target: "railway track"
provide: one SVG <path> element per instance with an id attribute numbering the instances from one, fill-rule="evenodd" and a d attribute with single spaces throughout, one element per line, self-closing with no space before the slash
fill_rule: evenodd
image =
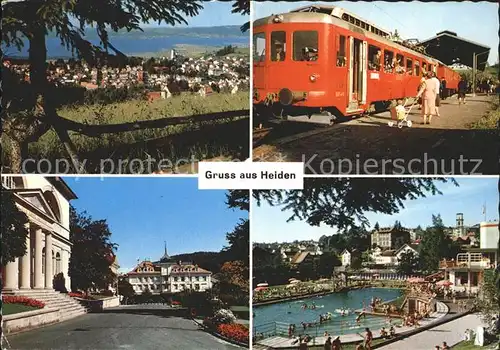
<path id="1" fill-rule="evenodd" d="M 339 122 L 329 126 L 295 122 L 279 123 L 272 126 L 268 126 L 260 128 L 253 128 L 253 148 L 255 148 L 265 144 L 274 145 L 282 145 L 311 136 L 328 132 L 340 132 L 347 124 L 347 122 L 353 120 L 351 119 L 345 121 Z M 355 120 L 360 120 L 369 119 L 369 117 L 360 117 Z"/>

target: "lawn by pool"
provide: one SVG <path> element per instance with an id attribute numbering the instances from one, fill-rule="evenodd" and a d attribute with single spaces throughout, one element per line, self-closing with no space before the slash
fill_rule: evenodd
<path id="1" fill-rule="evenodd" d="M 389 326 L 385 317 L 367 316 L 357 324 L 354 310 L 362 309 L 364 305 L 368 307 L 373 296 L 386 301 L 398 298 L 403 292 L 399 289 L 371 288 L 348 291 L 318 297 L 306 298 L 299 300 L 254 307 L 254 334 L 274 333 L 283 335 L 287 334 L 288 324 L 296 324 L 296 334 L 322 335 L 326 331 L 331 334 L 348 334 L 361 332 L 367 327 L 378 330 L 383 326 Z M 331 313 L 331 320 L 319 325 L 319 316 Z M 302 304 L 312 306 L 314 302 L 316 309 L 301 309 Z M 317 324 L 304 329 L 300 322 L 309 323 Z M 348 309 L 349 313 L 343 317 L 340 313 L 342 309 Z M 398 324 L 401 320 L 392 320 L 392 324 Z"/>

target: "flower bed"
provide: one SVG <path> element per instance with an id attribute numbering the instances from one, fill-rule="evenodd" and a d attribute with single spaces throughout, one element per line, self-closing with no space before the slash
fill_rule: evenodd
<path id="1" fill-rule="evenodd" d="M 217 330 L 218 333 L 227 338 L 241 343 L 249 343 L 249 329 L 243 325 L 236 323 L 230 324 L 222 324 L 218 325 Z"/>
<path id="2" fill-rule="evenodd" d="M 69 295 L 67 296 L 74 297 L 85 299 L 85 295 L 82 293 L 77 293 L 71 292 L 67 294 Z"/>
<path id="3" fill-rule="evenodd" d="M 44 308 L 46 304 L 42 302 L 31 298 L 20 296 L 2 296 L 2 302 L 6 304 L 20 304 L 36 308 Z"/>

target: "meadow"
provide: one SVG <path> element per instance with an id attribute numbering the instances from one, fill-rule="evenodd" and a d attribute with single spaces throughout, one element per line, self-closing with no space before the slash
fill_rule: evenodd
<path id="1" fill-rule="evenodd" d="M 249 144 L 248 137 L 241 135 L 249 126 L 248 116 L 240 118 L 236 118 L 202 122 L 196 122 L 153 129 L 146 129 L 127 132 L 103 134 L 97 137 L 91 137 L 70 131 L 70 137 L 76 148 L 79 156 L 89 160 L 91 167 L 93 161 L 117 157 L 124 158 L 145 159 L 150 156 L 167 158 L 173 161 L 179 158 L 189 158 L 194 157 L 198 160 L 219 157 L 230 157 L 247 158 L 245 154 Z M 158 99 L 150 102 L 143 100 L 134 100 L 104 105 L 84 105 L 60 108 L 58 112 L 61 117 L 89 125 L 99 125 L 116 124 L 165 118 L 196 115 L 209 113 L 249 109 L 249 91 L 242 91 L 235 94 L 216 93 L 207 97 L 186 93 L 167 99 Z M 51 161 L 69 158 L 55 131 L 50 130 L 36 142 L 29 145 L 28 158 L 39 160 L 44 159 Z M 2 136 L 2 164 L 8 164 L 9 145 Z M 239 135 L 229 131 L 233 124 L 238 124 Z M 94 172 L 91 168 L 87 172 Z"/>

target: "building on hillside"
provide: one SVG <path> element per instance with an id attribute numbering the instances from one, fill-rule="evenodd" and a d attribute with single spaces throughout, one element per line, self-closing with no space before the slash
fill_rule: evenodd
<path id="1" fill-rule="evenodd" d="M 211 272 L 201 268 L 197 265 L 187 262 L 176 261 L 168 255 L 165 242 L 165 250 L 164 254 L 160 260 L 154 262 L 148 261 L 144 261 L 137 265 L 135 269 L 127 274 L 126 278 L 133 287 L 135 292 L 139 294 L 143 293 L 145 289 L 149 289 L 153 294 L 168 293 L 174 293 L 186 290 L 205 291 L 212 288 L 213 281 Z"/>
<path id="2" fill-rule="evenodd" d="M 452 284 L 451 288 L 458 292 L 477 293 L 480 285 L 484 280 L 484 272 L 490 270 L 494 270 L 499 264 L 499 258 L 498 245 L 499 235 L 498 222 L 482 222 L 480 225 L 480 248 L 469 247 L 466 253 L 457 254 L 456 259 L 448 260 L 445 259 L 440 262 L 440 270 L 444 271 L 445 275 L 445 280 L 449 280 Z"/>
<path id="3" fill-rule="evenodd" d="M 48 177 L 36 175 L 28 176 L 11 176 L 1 175 L 2 190 L 13 193 L 15 203 L 18 209 L 26 214 L 29 221 L 28 234 L 26 242 L 27 251 L 25 255 L 7 264 L 3 270 L 3 290 L 10 291 L 36 289 L 53 289 L 53 277 L 61 272 L 65 279 L 65 286 L 67 290 L 71 290 L 71 282 L 68 272 L 72 248 L 72 244 L 69 238 L 70 234 L 70 200 L 78 199 L 76 195 L 61 177 Z"/>
<path id="4" fill-rule="evenodd" d="M 312 263 L 314 258 L 314 255 L 307 251 L 302 251 L 304 252 L 297 252 L 294 256 L 291 261 L 291 265 L 294 267 L 298 267 L 300 264 L 307 263 Z"/>
<path id="5" fill-rule="evenodd" d="M 396 265 L 397 261 L 396 252 L 395 250 L 387 250 L 383 251 L 380 251 L 377 253 L 371 255 L 372 260 L 375 265 L 380 265 L 389 266 Z"/>
<path id="6" fill-rule="evenodd" d="M 416 258 L 417 256 L 418 258 L 419 254 L 417 249 L 417 245 L 411 244 L 406 244 L 401 247 L 394 253 L 395 259 L 395 260 L 394 264 L 397 265 L 399 264 L 399 261 L 403 255 L 404 254 L 410 252 L 412 252 Z"/>
<path id="7" fill-rule="evenodd" d="M 344 249 L 344 251 L 340 254 L 342 266 L 347 267 L 351 266 L 353 261 L 353 258 L 359 257 L 361 256 L 361 252 L 355 249 L 352 250 Z"/>
<path id="8" fill-rule="evenodd" d="M 457 213 L 456 216 L 456 224 L 454 228 L 453 229 L 453 236 L 457 237 L 461 237 L 465 235 L 466 233 L 466 228 L 464 224 L 464 217 L 463 213 Z"/>
<path id="9" fill-rule="evenodd" d="M 406 229 L 403 228 L 401 229 L 393 227 L 391 228 L 382 228 L 376 231 L 371 234 L 371 243 L 372 247 L 375 246 L 380 247 L 383 249 L 395 249 L 396 244 L 398 240 L 403 243 L 410 243 L 410 232 Z"/>

